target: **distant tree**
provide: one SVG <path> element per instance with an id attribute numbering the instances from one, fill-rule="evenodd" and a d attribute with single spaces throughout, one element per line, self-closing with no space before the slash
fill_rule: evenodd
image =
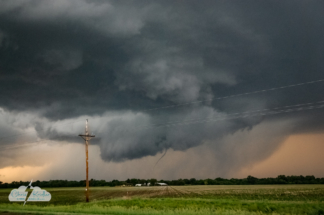
<path id="1" fill-rule="evenodd" d="M 204 185 L 204 180 L 200 180 L 196 182 L 198 186 L 199 185 Z"/>
<path id="2" fill-rule="evenodd" d="M 207 178 L 209 179 L 205 180 L 206 182 L 207 180 L 207 184 L 210 185 L 215 185 L 216 183 L 216 181 L 212 179 Z"/>
<path id="3" fill-rule="evenodd" d="M 193 185 L 195 185 L 197 180 L 195 178 L 191 178 L 190 180 L 190 184 Z"/>
<path id="4" fill-rule="evenodd" d="M 320 181 L 321 184 L 324 184 L 324 178 L 321 178 Z"/>
<path id="5" fill-rule="evenodd" d="M 117 180 L 112 180 L 111 184 L 112 182 L 112 186 L 119 186 L 120 184 L 121 183 Z"/>
<path id="6" fill-rule="evenodd" d="M 130 182 L 134 187 L 137 183 L 138 185 L 138 179 L 133 178 L 133 179 L 130 180 Z"/>
<path id="7" fill-rule="evenodd" d="M 141 180 L 140 178 L 139 183 L 142 184 L 146 183 L 146 180 L 142 179 Z"/>
<path id="8" fill-rule="evenodd" d="M 250 184 L 256 184 L 256 183 L 258 179 L 250 175 L 247 177 L 247 182 Z"/>
<path id="9" fill-rule="evenodd" d="M 190 180 L 186 179 L 183 179 L 183 180 L 186 185 L 190 184 Z"/>
<path id="10" fill-rule="evenodd" d="M 279 175 L 278 177 L 277 175 L 276 182 L 277 180 L 276 184 L 284 184 L 288 183 L 288 178 L 284 175 Z"/>
<path id="11" fill-rule="evenodd" d="M 184 180 L 180 178 L 180 179 L 177 180 L 176 184 L 179 185 L 185 185 L 185 181 Z"/>
<path id="12" fill-rule="evenodd" d="M 287 177 L 284 175 L 280 175 L 276 178 L 279 180 L 288 181 Z"/>
<path id="13" fill-rule="evenodd" d="M 152 187 L 153 186 L 156 184 L 157 180 L 158 179 L 150 179 L 149 181 Z"/>
<path id="14" fill-rule="evenodd" d="M 252 176 L 242 179 L 224 179 L 219 177 L 215 179 L 204 179 L 196 180 L 195 178 L 187 179 L 182 179 L 167 181 L 169 180 L 162 180 L 159 182 L 165 183 L 169 185 L 184 185 L 188 184 L 195 185 L 231 185 L 238 184 L 236 185 L 257 184 L 324 184 L 324 178 L 317 178 L 312 175 L 308 176 L 290 176 L 280 175 L 275 178 L 261 178 L 259 179 Z M 156 179 L 147 179 L 149 180 L 141 179 L 137 179 L 128 179 L 125 181 L 112 180 L 112 181 L 90 179 L 90 186 L 119 186 L 125 184 L 134 184 L 139 183 L 143 184 L 149 182 L 153 187 L 157 181 Z M 33 182 L 33 186 L 38 186 L 43 188 L 50 187 L 85 187 L 85 180 L 77 181 L 58 180 L 42 181 L 37 181 Z M 17 188 L 22 185 L 27 186 L 31 181 L 14 181 L 10 183 L 4 183 L 0 181 L 0 188 Z"/>
<path id="15" fill-rule="evenodd" d="M 311 182 L 311 181 L 315 180 L 315 178 L 312 174 L 311 176 L 306 176 L 305 178 L 307 182 Z"/>

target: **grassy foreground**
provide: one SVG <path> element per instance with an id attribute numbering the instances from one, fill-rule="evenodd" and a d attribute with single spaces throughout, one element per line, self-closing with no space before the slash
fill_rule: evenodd
<path id="1" fill-rule="evenodd" d="M 84 203 L 84 189 L 80 188 L 65 188 L 47 189 L 52 195 L 52 200 L 48 203 L 34 203 L 28 202 L 24 207 L 22 203 L 11 203 L 7 200 L 11 189 L 0 189 L 0 212 L 10 212 L 36 214 L 131 214 L 227 214 L 317 214 L 324 214 L 324 185 L 266 185 L 268 186 L 257 185 L 253 186 L 249 185 L 240 186 L 236 185 L 230 186 L 223 186 L 215 185 L 213 186 L 192 186 L 170 187 L 140 187 L 120 188 L 96 187 L 91 190 L 90 203 Z"/>

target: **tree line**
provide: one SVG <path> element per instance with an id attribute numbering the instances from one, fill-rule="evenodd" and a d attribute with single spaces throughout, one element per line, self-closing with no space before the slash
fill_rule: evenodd
<path id="1" fill-rule="evenodd" d="M 157 182 L 165 183 L 172 186 L 193 185 L 248 185 L 287 184 L 324 184 L 324 178 L 317 178 L 312 175 L 310 176 L 290 176 L 280 175 L 275 178 L 258 178 L 251 176 L 246 177 L 248 178 L 238 179 L 234 178 L 228 179 L 220 178 L 220 177 L 213 179 L 197 179 L 193 178 L 189 179 L 167 180 L 147 179 L 128 179 L 124 181 L 114 180 L 110 181 L 100 180 L 91 179 L 89 182 L 91 187 L 98 186 L 108 186 L 112 187 L 119 186 L 135 186 L 135 184 L 145 184 L 150 183 L 151 186 L 155 186 Z M 85 187 L 86 183 L 85 180 L 77 181 L 60 180 L 40 181 L 39 180 L 32 183 L 33 186 L 46 187 Z M 4 183 L 0 181 L 0 188 L 17 188 L 22 185 L 26 186 L 31 182 L 25 181 L 14 181 L 10 183 Z"/>

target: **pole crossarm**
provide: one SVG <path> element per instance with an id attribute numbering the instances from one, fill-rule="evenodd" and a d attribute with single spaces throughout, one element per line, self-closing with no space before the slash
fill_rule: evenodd
<path id="1" fill-rule="evenodd" d="M 95 135 L 92 135 L 80 134 L 81 135 L 77 135 L 79 136 L 85 140 L 85 141 L 90 140 L 90 139 L 95 137 Z"/>

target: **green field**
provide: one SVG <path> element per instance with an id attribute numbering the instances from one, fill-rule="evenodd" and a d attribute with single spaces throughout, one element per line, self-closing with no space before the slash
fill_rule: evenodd
<path id="1" fill-rule="evenodd" d="M 324 185 L 214 185 L 208 186 L 186 186 L 152 187 L 99 187 L 91 188 L 90 203 L 85 203 L 85 193 L 84 188 L 44 188 L 52 194 L 52 201 L 44 203 L 27 202 L 25 206 L 21 203 L 12 203 L 7 200 L 11 189 L 0 189 L 0 213 L 9 214 L 21 214 L 25 213 L 32 214 L 121 214 L 197 214 L 305 214 L 324 214 Z"/>

